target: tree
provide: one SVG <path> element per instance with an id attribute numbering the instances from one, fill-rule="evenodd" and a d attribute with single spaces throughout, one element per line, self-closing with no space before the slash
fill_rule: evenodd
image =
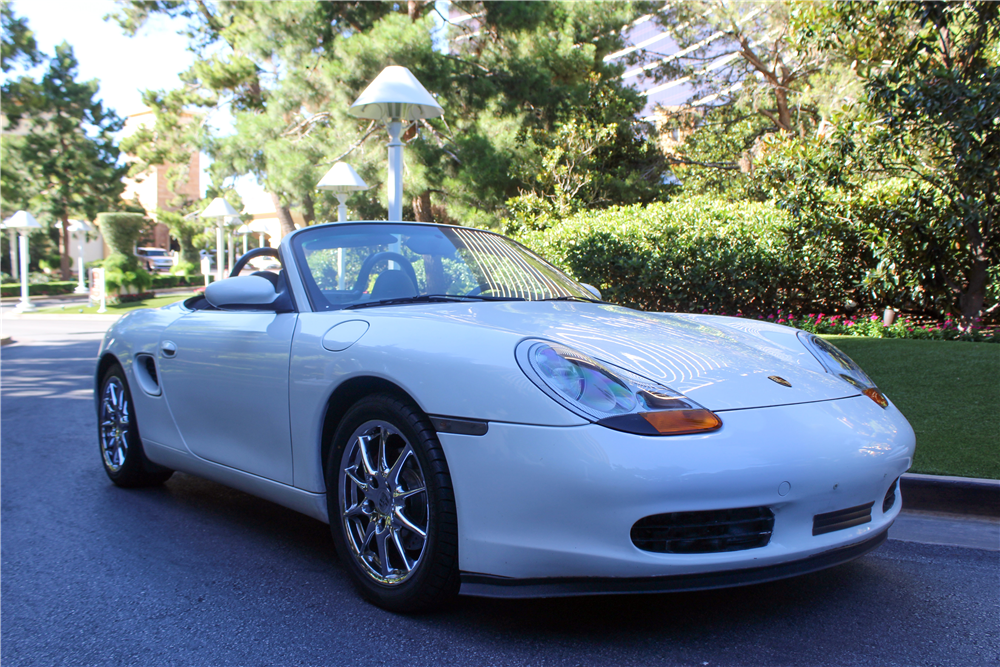
<path id="1" fill-rule="evenodd" d="M 176 117 L 182 110 L 227 104 L 232 111 L 235 133 L 227 136 L 193 132 L 150 132 L 148 141 L 197 144 L 213 157 L 212 175 L 217 181 L 245 173 L 255 174 L 274 199 L 285 232 L 292 226 L 288 209 L 298 208 L 307 222 L 332 215 L 337 202 L 330 196 L 315 194 L 315 183 L 337 159 L 348 159 L 373 189 L 353 196 L 349 204 L 372 218 L 385 214 L 385 130 L 347 114 L 349 105 L 387 64 L 405 65 L 441 101 L 446 117 L 412 124 L 405 135 L 407 215 L 424 220 L 459 219 L 472 224 L 494 224 L 507 213 L 507 201 L 525 191 L 554 195 L 555 184 L 536 180 L 548 153 L 556 148 L 543 134 L 584 117 L 588 127 L 603 128 L 616 124 L 588 160 L 588 178 L 595 184 L 626 161 L 639 162 L 641 178 L 614 176 L 607 197 L 620 204 L 656 198 L 660 193 L 659 155 L 649 147 L 651 130 L 633 121 L 642 100 L 620 83 L 620 66 L 605 64 L 602 57 L 621 45 L 621 28 L 655 3 L 519 3 L 463 2 L 454 4 L 475 15 L 479 29 L 456 34 L 448 54 L 434 50 L 434 3 L 418 1 L 403 3 L 339 2 L 208 3 L 180 2 L 122 2 L 117 18 L 127 32 L 133 32 L 155 11 L 186 22 L 198 59 L 185 76 L 185 89 L 151 95 L 157 113 Z"/>
<path id="2" fill-rule="evenodd" d="M 744 184 L 742 174 L 752 169 L 763 136 L 783 133 L 804 136 L 813 132 L 839 108 L 856 100 L 861 93 L 861 82 L 844 53 L 813 40 L 809 18 L 818 14 L 814 3 L 789 1 L 770 2 L 723 2 L 719 0 L 669 0 L 657 19 L 674 39 L 677 51 L 652 72 L 656 77 L 686 78 L 693 91 L 687 104 L 667 112 L 666 130 L 678 129 L 688 140 L 668 148 L 668 160 L 691 190 L 721 190 Z"/>
<path id="3" fill-rule="evenodd" d="M 919 182 L 940 214 L 936 236 L 950 252 L 943 252 L 938 283 L 927 287 L 951 295 L 966 326 L 984 312 L 989 288 L 1000 262 L 1000 201 L 1000 7 L 994 2 L 939 3 L 925 2 L 900 5 L 885 2 L 863 8 L 842 5 L 838 8 L 842 26 L 864 18 L 851 51 L 869 51 L 865 74 L 869 108 L 874 120 L 867 141 L 872 157 L 865 171 L 905 176 Z M 889 28 L 871 30 L 872 23 Z"/>
<path id="4" fill-rule="evenodd" d="M 833 144 L 840 152 L 833 162 L 838 173 L 847 164 L 841 180 L 859 190 L 871 181 L 900 180 L 907 196 L 873 219 L 870 227 L 880 263 L 897 265 L 895 272 L 940 309 L 960 316 L 965 327 L 982 315 L 997 308 L 997 274 L 1000 263 L 1000 235 L 997 230 L 1000 181 L 1000 7 L 992 2 L 873 3 L 842 3 L 814 7 L 809 20 L 816 43 L 852 59 L 864 85 L 864 98 L 838 118 Z"/>
<path id="5" fill-rule="evenodd" d="M 68 228 L 70 217 L 94 218 L 99 211 L 120 208 L 124 185 L 121 180 L 127 168 L 117 164 L 119 153 L 112 136 L 123 126 L 122 120 L 95 98 L 99 86 L 97 80 L 77 82 L 77 62 L 71 46 L 64 42 L 58 46 L 40 83 L 23 76 L 4 85 L 5 111 L 8 122 L 15 126 L 22 123 L 25 130 L 24 137 L 11 148 L 34 208 L 50 220 L 62 223 L 61 271 L 64 281 L 70 278 L 69 244 L 71 240 Z"/>
<path id="6" fill-rule="evenodd" d="M 2 42 L 0 42 L 0 68 L 5 73 L 10 72 L 17 64 L 32 66 L 41 64 L 42 56 L 33 33 L 30 29 L 25 18 L 16 16 L 13 11 L 12 3 L 8 0 L 1 0 L 0 5 L 0 24 L 2 24 Z"/>

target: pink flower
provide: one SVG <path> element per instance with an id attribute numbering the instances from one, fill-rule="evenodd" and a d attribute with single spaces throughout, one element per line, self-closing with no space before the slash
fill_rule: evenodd
<path id="1" fill-rule="evenodd" d="M 772 320 L 776 318 L 775 317 L 774 314 L 769 314 L 767 318 L 768 320 Z"/>

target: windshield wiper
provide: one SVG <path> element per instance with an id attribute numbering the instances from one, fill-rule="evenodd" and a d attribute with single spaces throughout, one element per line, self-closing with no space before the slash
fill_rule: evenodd
<path id="1" fill-rule="evenodd" d="M 525 301 L 519 297 L 503 297 L 479 295 L 426 294 L 412 297 L 401 297 L 358 303 L 347 306 L 343 309 L 356 309 L 387 305 L 397 305 L 419 303 L 433 303 L 479 301 Z"/>
<path id="2" fill-rule="evenodd" d="M 592 303 L 606 304 L 609 302 L 594 298 L 590 298 L 573 295 L 563 295 L 565 296 L 552 297 L 543 299 L 539 299 L 539 301 L 578 301 Z"/>

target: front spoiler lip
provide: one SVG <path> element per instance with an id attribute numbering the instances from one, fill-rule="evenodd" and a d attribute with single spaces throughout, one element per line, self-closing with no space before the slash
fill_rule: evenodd
<path id="1" fill-rule="evenodd" d="M 693 574 L 630 578 L 624 577 L 595 577 L 515 578 L 462 572 L 460 594 L 478 597 L 518 599 L 529 598 L 545 598 L 638 593 L 662 593 L 695 591 L 758 584 L 811 573 L 845 563 L 873 551 L 887 539 L 890 522 L 879 532 L 863 541 L 838 547 L 798 560 L 766 566 Z"/>

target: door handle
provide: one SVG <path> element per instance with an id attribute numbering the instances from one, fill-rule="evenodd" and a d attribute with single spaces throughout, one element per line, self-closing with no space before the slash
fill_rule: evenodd
<path id="1" fill-rule="evenodd" d="M 163 356 L 168 358 L 172 358 L 176 355 L 177 349 L 176 344 L 168 340 L 161 343 L 161 352 Z"/>

